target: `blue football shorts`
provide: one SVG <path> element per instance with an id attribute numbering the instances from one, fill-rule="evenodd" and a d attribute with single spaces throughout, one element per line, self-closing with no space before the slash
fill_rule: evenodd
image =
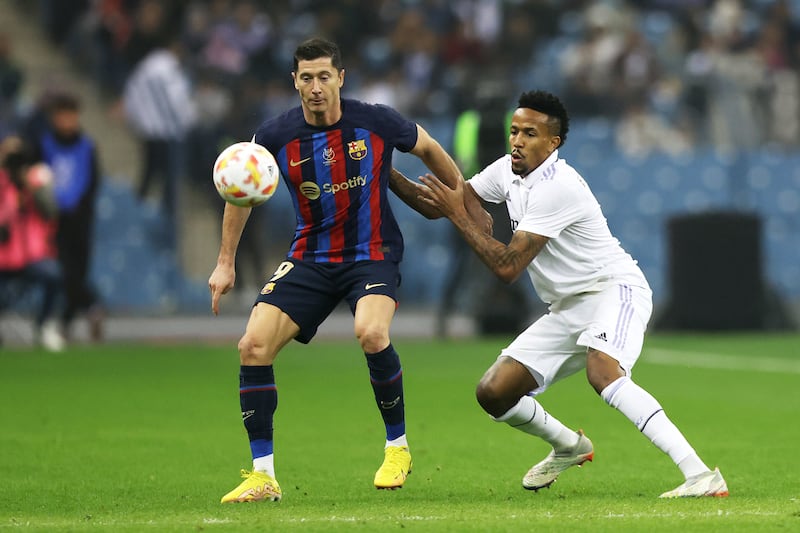
<path id="1" fill-rule="evenodd" d="M 265 284 L 256 300 L 256 304 L 262 302 L 276 306 L 289 316 L 300 328 L 300 333 L 294 338 L 301 343 L 308 343 L 315 335 L 319 326 L 330 314 L 341 301 L 345 300 L 354 314 L 357 301 L 363 296 L 376 294 L 385 295 L 397 301 L 396 292 L 401 280 L 398 263 L 393 261 L 361 261 L 345 263 L 314 263 L 288 258 L 277 267 L 273 275 Z"/>

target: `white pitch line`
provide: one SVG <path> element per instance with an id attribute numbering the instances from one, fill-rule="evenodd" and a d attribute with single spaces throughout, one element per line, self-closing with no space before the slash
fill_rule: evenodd
<path id="1" fill-rule="evenodd" d="M 800 359 L 795 360 L 765 357 L 757 354 L 750 356 L 745 356 L 661 349 L 645 349 L 642 356 L 641 362 L 669 366 L 684 366 L 714 369 L 796 374 L 800 374 Z"/>
<path id="2" fill-rule="evenodd" d="M 628 519 L 632 518 L 636 519 L 651 518 L 699 518 L 722 517 L 756 516 L 765 517 L 784 516 L 789 513 L 779 512 L 740 510 L 723 510 L 719 509 L 715 511 L 697 512 L 690 511 L 662 512 L 655 511 L 644 513 L 637 512 L 631 513 L 614 513 L 610 512 L 604 515 L 598 515 L 598 518 L 613 519 Z"/>

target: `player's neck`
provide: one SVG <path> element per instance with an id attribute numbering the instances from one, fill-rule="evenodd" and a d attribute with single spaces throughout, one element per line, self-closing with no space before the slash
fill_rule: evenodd
<path id="1" fill-rule="evenodd" d="M 325 127 L 330 126 L 338 122 L 342 116 L 341 104 L 340 103 L 323 112 L 314 112 L 303 106 L 303 113 L 305 121 L 310 125 L 316 127 Z"/>

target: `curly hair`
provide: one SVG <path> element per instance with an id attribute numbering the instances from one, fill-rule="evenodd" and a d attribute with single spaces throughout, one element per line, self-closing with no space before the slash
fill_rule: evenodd
<path id="1" fill-rule="evenodd" d="M 569 129 L 569 116 L 562 102 L 554 95 L 545 91 L 537 90 L 522 93 L 518 101 L 518 107 L 531 109 L 543 113 L 549 117 L 548 124 L 551 134 L 558 135 L 561 139 L 560 147 L 565 143 Z"/>

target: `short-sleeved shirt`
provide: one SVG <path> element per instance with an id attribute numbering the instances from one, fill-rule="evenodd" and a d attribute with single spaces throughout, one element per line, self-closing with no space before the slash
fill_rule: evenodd
<path id="1" fill-rule="evenodd" d="M 469 182 L 474 190 L 483 200 L 493 203 L 506 203 L 513 231 L 524 231 L 548 237 L 549 241 L 527 268 L 537 294 L 544 302 L 551 303 L 576 294 L 600 291 L 612 284 L 624 283 L 649 288 L 644 275 L 634 259 L 622 248 L 619 242 L 611 233 L 600 206 L 587 184 L 577 171 L 560 158 L 556 150 L 542 164 L 525 176 L 518 176 L 511 171 L 511 155 L 505 155 L 474 176 Z"/>
<path id="2" fill-rule="evenodd" d="M 295 234 L 288 254 L 290 258 L 319 263 L 351 262 L 365 260 L 382 260 L 401 261 L 403 252 L 403 239 L 389 203 L 388 186 L 394 148 L 406 152 L 412 150 L 418 140 L 416 123 L 405 118 L 392 108 L 342 98 L 342 117 L 337 123 L 326 127 L 316 127 L 306 123 L 300 105 L 262 124 L 255 134 L 255 141 L 268 149 L 275 157 L 294 204 L 297 220 Z"/>

